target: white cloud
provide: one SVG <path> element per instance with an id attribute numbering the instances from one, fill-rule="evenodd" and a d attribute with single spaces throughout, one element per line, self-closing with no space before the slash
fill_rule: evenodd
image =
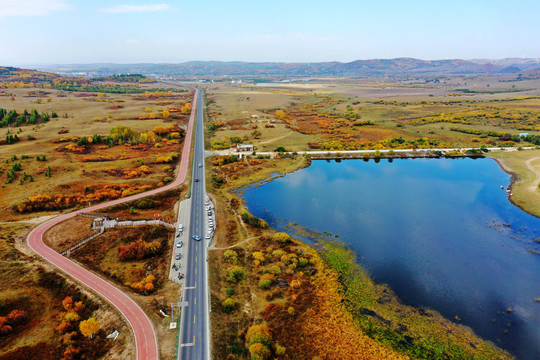
<path id="1" fill-rule="evenodd" d="M 69 10 L 73 8 L 68 4 L 66 0 L 0 0 L 0 18 L 7 17 L 32 16 L 44 16 L 54 12 Z"/>
<path id="2" fill-rule="evenodd" d="M 100 12 L 113 14 L 114 13 L 137 13 L 152 12 L 169 10 L 171 7 L 167 4 L 148 4 L 146 5 L 119 5 L 111 7 L 105 8 L 100 9 Z"/>

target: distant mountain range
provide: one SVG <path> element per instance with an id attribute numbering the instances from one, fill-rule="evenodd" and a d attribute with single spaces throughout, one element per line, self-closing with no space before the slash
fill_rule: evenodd
<path id="1" fill-rule="evenodd" d="M 358 60 L 346 63 L 340 62 L 294 63 L 264 62 L 249 62 L 193 61 L 176 64 L 159 64 L 155 63 L 123 64 L 100 63 L 94 64 L 52 65 L 38 67 L 39 70 L 68 74 L 76 74 L 102 76 L 121 74 L 134 74 L 189 77 L 210 77 L 231 76 L 254 77 L 276 76 L 295 77 L 330 76 L 361 76 L 422 75 L 426 76 L 443 75 L 489 74 L 501 74 L 525 72 L 540 69 L 540 58 L 532 59 L 509 58 L 493 60 L 489 59 L 467 60 L 456 59 L 448 60 L 422 60 L 411 58 Z"/>

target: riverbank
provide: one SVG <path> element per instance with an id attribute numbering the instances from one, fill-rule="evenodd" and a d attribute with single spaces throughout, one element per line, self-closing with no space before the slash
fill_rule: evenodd
<path id="1" fill-rule="evenodd" d="M 497 161 L 502 170 L 511 175 L 511 182 L 509 185 L 511 192 L 509 199 L 512 203 L 524 211 L 536 217 L 540 217 L 540 150 L 535 149 L 530 150 L 516 151 L 509 151 L 490 153 L 487 156 Z"/>
<path id="2" fill-rule="evenodd" d="M 390 358 L 398 354 L 419 359 L 447 358 L 456 359 L 487 358 L 494 359 L 508 359 L 513 357 L 491 343 L 481 339 L 469 328 L 446 319 L 435 311 L 404 305 L 387 285 L 375 283 L 357 263 L 351 252 L 342 246 L 330 244 L 321 252 L 304 243 L 291 239 L 282 246 L 274 237 L 275 232 L 267 228 L 249 213 L 241 198 L 231 191 L 249 183 L 263 182 L 285 168 L 290 172 L 306 166 L 310 158 L 300 156 L 293 159 L 244 159 L 246 166 L 238 160 L 227 164 L 219 161 L 208 167 L 216 188 L 208 190 L 216 195 L 218 216 L 222 225 L 218 227 L 217 248 L 233 247 L 227 250 L 210 251 L 209 262 L 212 272 L 212 302 L 218 311 L 212 311 L 213 323 L 221 325 L 213 327 L 215 357 L 224 358 L 231 354 L 240 359 L 248 358 L 251 347 L 245 349 L 246 337 L 253 325 L 267 325 L 276 344 L 286 345 L 288 358 L 300 358 L 309 350 L 311 355 L 323 358 L 332 358 L 331 350 L 347 344 L 334 342 L 330 347 L 328 341 L 339 341 L 340 336 L 328 338 L 328 331 L 306 334 L 301 330 L 315 324 L 321 329 L 320 314 L 327 307 L 317 307 L 324 299 L 339 294 L 340 301 L 332 304 L 332 313 L 322 328 L 327 329 L 329 325 L 334 333 L 348 333 L 348 339 L 368 336 L 376 352 L 386 348 L 385 356 L 364 356 L 373 359 Z M 308 339 L 319 352 L 313 355 L 314 348 L 306 349 L 301 345 Z M 343 319 L 328 325 L 329 319 Z M 238 281 L 234 274 L 243 274 Z M 275 199 L 282 202 L 288 199 Z M 226 303 L 234 306 L 225 307 Z"/>

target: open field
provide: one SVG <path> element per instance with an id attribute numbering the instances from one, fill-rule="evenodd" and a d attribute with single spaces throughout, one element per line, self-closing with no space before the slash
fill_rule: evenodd
<path id="1" fill-rule="evenodd" d="M 179 109 L 191 100 L 191 92 L 148 94 L 84 94 L 47 89 L 47 98 L 40 98 L 41 104 L 36 103 L 37 99 L 28 95 L 33 89 L 6 89 L 8 96 L 0 97 L 0 106 L 21 113 L 25 110 L 36 109 L 38 114 L 55 112 L 58 116 L 36 124 L 0 129 L 0 132 L 17 134 L 19 141 L 9 144 L 0 141 L 1 152 L 0 161 L 0 179 L 2 183 L 0 190 L 0 207 L 5 214 L 5 219 L 19 219 L 25 216 L 15 208 L 33 195 L 73 194 L 87 192 L 88 188 L 98 191 L 104 184 L 114 184 L 157 187 L 167 182 L 174 170 L 174 163 L 179 158 L 158 159 L 159 156 L 181 153 L 183 128 L 187 122 L 187 116 Z M 119 141 L 117 137 L 112 145 L 105 139 L 111 136 L 111 129 L 123 125 L 136 137 L 135 141 Z M 85 144 L 80 141 L 86 138 L 91 140 Z"/>
<path id="2" fill-rule="evenodd" d="M 540 218 L 540 150 L 523 150 L 525 151 L 499 152 L 490 154 L 490 157 L 496 159 L 504 170 L 513 175 L 512 194 L 510 197 L 511 201 L 525 211 Z"/>
<path id="3" fill-rule="evenodd" d="M 384 83 L 362 82 L 340 79 L 299 83 L 261 85 L 239 84 L 223 84 L 208 86 L 210 130 L 207 146 L 214 149 L 230 148 L 239 142 L 255 144 L 256 151 L 267 151 L 282 146 L 287 150 L 294 151 L 315 149 L 334 150 L 394 148 L 415 148 L 503 146 L 518 146 L 530 143 L 516 137 L 521 133 L 540 136 L 540 81 L 528 81 L 518 86 L 528 86 L 527 91 L 522 91 L 506 82 L 499 82 L 495 77 L 452 78 L 428 83 Z"/>

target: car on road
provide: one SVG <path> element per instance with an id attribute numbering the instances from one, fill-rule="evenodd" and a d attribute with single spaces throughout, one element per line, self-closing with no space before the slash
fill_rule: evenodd
<path id="1" fill-rule="evenodd" d="M 196 177 L 195 182 L 199 182 L 199 178 L 197 178 Z"/>
<path id="2" fill-rule="evenodd" d="M 210 239 L 211 237 L 211 233 L 207 233 L 205 236 L 205 239 Z"/>
<path id="3" fill-rule="evenodd" d="M 176 253 L 175 255 L 175 259 L 178 260 L 182 259 L 181 258 L 181 254 L 180 253 Z"/>
<path id="4" fill-rule="evenodd" d="M 181 248 L 183 245 L 183 241 L 178 241 L 180 242 L 177 242 L 176 246 L 177 248 Z"/>
<path id="5" fill-rule="evenodd" d="M 198 166 L 200 169 L 202 167 L 202 163 L 199 163 Z"/>
<path id="6" fill-rule="evenodd" d="M 202 238 L 198 235 L 193 235 L 193 239 L 197 241 L 200 241 L 201 239 Z"/>
<path id="7" fill-rule="evenodd" d="M 182 232 L 178 232 L 176 235 L 176 237 L 180 237 L 181 233 Z"/>
<path id="8" fill-rule="evenodd" d="M 211 216 L 212 215 L 212 211 L 210 209 L 207 214 L 209 215 L 207 216 Z"/>

